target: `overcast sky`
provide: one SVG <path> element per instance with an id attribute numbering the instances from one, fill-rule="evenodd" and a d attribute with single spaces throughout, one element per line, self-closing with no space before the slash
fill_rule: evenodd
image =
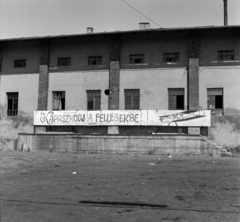
<path id="1" fill-rule="evenodd" d="M 196 26 L 218 26 L 223 25 L 223 0 L 0 0 L 0 38 L 11 38 L 37 36 L 72 34 L 86 33 L 86 27 L 93 27 L 95 32 L 113 31 L 120 30 L 133 30 L 138 29 L 138 22 L 150 22 L 150 28 L 160 28 Z M 228 0 L 228 21 L 229 25 L 240 25 L 240 0 Z M 132 8 L 129 6 L 133 7 L 155 22 L 150 21 Z"/>

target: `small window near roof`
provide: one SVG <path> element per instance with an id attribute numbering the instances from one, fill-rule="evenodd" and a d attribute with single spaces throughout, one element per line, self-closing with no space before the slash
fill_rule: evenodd
<path id="1" fill-rule="evenodd" d="M 228 50 L 230 51 L 218 51 L 218 60 L 226 60 L 224 61 L 234 60 L 234 51 L 232 50 Z"/>
<path id="2" fill-rule="evenodd" d="M 58 66 L 71 66 L 71 58 L 69 57 L 65 58 L 58 58 Z"/>
<path id="3" fill-rule="evenodd" d="M 144 54 L 132 54 L 134 55 L 130 55 L 130 58 L 129 63 L 132 64 L 143 64 L 144 62 Z"/>
<path id="4" fill-rule="evenodd" d="M 163 62 L 168 63 L 174 63 L 179 62 L 179 53 L 164 53 L 163 56 Z"/>
<path id="5" fill-rule="evenodd" d="M 88 58 L 88 65 L 102 65 L 102 56 L 91 56 L 89 57 Z"/>
<path id="6" fill-rule="evenodd" d="M 14 60 L 14 67 L 17 68 L 26 67 L 26 59 L 22 59 L 18 60 Z"/>

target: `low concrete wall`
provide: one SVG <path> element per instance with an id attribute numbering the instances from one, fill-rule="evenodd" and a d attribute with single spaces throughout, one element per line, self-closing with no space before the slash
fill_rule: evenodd
<path id="1" fill-rule="evenodd" d="M 19 134 L 17 145 L 14 150 L 25 151 L 41 151 L 58 152 L 81 153 L 133 153 L 152 154 L 165 155 L 169 154 L 198 155 L 220 156 L 222 152 L 220 148 L 209 143 L 205 138 L 200 136 L 178 135 L 162 135 L 140 136 L 106 135 L 92 135 L 70 134 L 51 134 Z"/>

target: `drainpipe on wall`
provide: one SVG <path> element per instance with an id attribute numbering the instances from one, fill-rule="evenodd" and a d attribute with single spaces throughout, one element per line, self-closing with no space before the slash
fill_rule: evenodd
<path id="1" fill-rule="evenodd" d="M 229 0 L 223 0 L 224 2 L 224 26 L 228 26 L 228 2 L 227 1 Z"/>

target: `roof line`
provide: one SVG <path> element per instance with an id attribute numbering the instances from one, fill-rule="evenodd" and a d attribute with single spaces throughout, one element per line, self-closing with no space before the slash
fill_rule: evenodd
<path id="1" fill-rule="evenodd" d="M 231 26 L 205 26 L 187 27 L 167 28 L 147 29 L 142 30 L 138 30 L 118 31 L 104 32 L 88 33 L 76 34 L 64 35 L 42 36 L 28 37 L 12 38 L 4 39 L 0 39 L 0 42 L 7 41 L 30 40 L 47 39 L 61 38 L 78 37 L 83 36 L 102 35 L 121 34 L 127 33 L 150 32 L 154 32 L 171 31 L 175 31 L 180 30 L 184 31 L 191 30 L 210 29 L 223 29 L 236 28 L 240 28 L 240 25 L 233 25 Z"/>

